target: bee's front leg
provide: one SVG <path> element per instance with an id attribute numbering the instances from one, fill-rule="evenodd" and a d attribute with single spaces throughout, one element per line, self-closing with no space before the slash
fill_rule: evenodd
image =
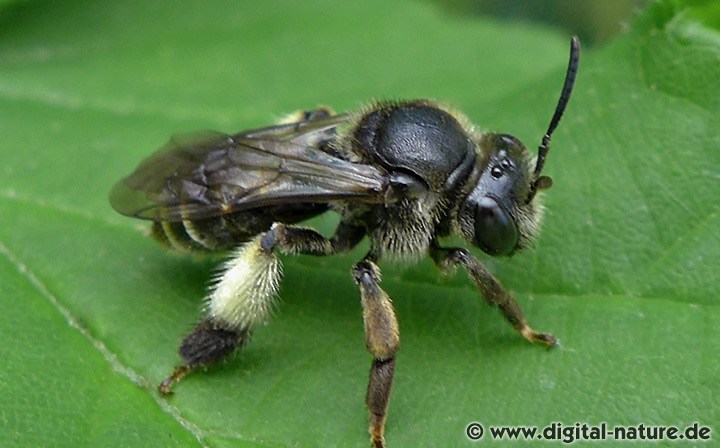
<path id="1" fill-rule="evenodd" d="M 328 239 L 313 230 L 276 224 L 268 231 L 241 246 L 224 266 L 224 271 L 210 292 L 205 305 L 206 316 L 181 343 L 179 353 L 184 363 L 157 387 L 164 396 L 170 393 L 173 385 L 195 369 L 214 364 L 222 360 L 246 343 L 257 325 L 266 321 L 273 308 L 281 277 L 281 263 L 275 252 L 306 254 L 322 256 L 349 250 L 364 237 L 364 229 L 341 223 L 332 238 Z"/>
<path id="2" fill-rule="evenodd" d="M 374 448 L 384 448 L 384 429 L 387 410 L 395 368 L 395 355 L 399 345 L 399 329 L 392 303 L 388 295 L 379 286 L 380 272 L 376 264 L 368 260 L 362 260 L 353 267 L 353 276 L 360 288 L 367 350 L 375 357 L 371 366 L 366 401 L 369 412 L 371 443 Z"/>
<path id="3" fill-rule="evenodd" d="M 496 306 L 508 322 L 525 338 L 531 342 L 541 342 L 551 347 L 557 345 L 558 341 L 552 334 L 536 332 L 528 324 L 520 307 L 511 294 L 507 292 L 499 282 L 478 259 L 469 254 L 468 250 L 461 248 L 442 248 L 434 241 L 430 248 L 430 255 L 441 270 L 449 270 L 461 264 L 466 270 L 469 276 L 489 304 Z"/>

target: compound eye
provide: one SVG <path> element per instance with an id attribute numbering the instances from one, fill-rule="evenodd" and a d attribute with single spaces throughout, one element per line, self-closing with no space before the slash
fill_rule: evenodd
<path id="1" fill-rule="evenodd" d="M 508 255 L 515 251 L 518 240 L 518 236 L 517 229 L 514 222 L 508 212 L 492 198 L 485 196 L 478 202 L 478 206 L 475 213 L 475 239 L 479 247 L 485 252 L 490 255 Z"/>

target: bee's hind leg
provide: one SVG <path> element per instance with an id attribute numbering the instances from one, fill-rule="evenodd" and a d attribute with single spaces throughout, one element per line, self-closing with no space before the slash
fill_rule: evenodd
<path id="1" fill-rule="evenodd" d="M 223 359 L 245 344 L 249 340 L 251 333 L 250 328 L 245 328 L 235 331 L 227 329 L 229 325 L 217 322 L 210 317 L 202 320 L 188 336 L 182 341 L 179 352 L 185 363 L 175 369 L 171 375 L 163 381 L 158 387 L 159 392 L 164 395 L 172 394 L 172 386 L 198 367 L 208 366 L 216 363 Z"/>
<path id="2" fill-rule="evenodd" d="M 268 231 L 256 237 L 239 248 L 225 265 L 224 270 L 213 287 L 207 299 L 205 308 L 206 316 L 181 343 L 179 353 L 184 363 L 158 386 L 159 393 L 169 395 L 173 385 L 195 369 L 217 363 L 245 344 L 249 339 L 255 326 L 267 320 L 273 308 L 281 276 L 281 265 L 275 249 L 285 253 L 292 253 L 316 255 L 328 255 L 349 250 L 364 237 L 364 229 L 341 223 L 332 238 L 328 239 L 313 230 L 276 224 Z"/>
<path id="3" fill-rule="evenodd" d="M 279 121 L 279 124 L 286 124 L 297 123 L 322 119 L 335 115 L 335 112 L 330 108 L 326 106 L 318 106 L 318 108 L 311 110 L 298 110 L 291 113 L 284 117 Z"/>
<path id="4" fill-rule="evenodd" d="M 263 236 L 258 236 L 239 248 L 225 264 L 224 270 L 208 295 L 205 306 L 206 316 L 180 343 L 179 353 L 185 364 L 175 369 L 171 376 L 164 380 L 158 387 L 160 393 L 169 394 L 173 385 L 194 369 L 214 364 L 225 358 L 248 341 L 255 326 L 266 320 L 273 306 L 281 275 L 280 261 L 275 253 L 263 250 L 261 242 Z"/>

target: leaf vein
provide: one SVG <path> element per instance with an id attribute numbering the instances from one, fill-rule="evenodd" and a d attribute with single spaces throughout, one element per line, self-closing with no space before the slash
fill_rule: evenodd
<path id="1" fill-rule="evenodd" d="M 121 363 L 117 355 L 110 351 L 102 341 L 94 337 L 79 321 L 68 308 L 64 306 L 39 278 L 4 243 L 0 240 L 0 253 L 15 267 L 19 274 L 27 280 L 52 306 L 65 320 L 70 328 L 75 330 L 85 337 L 110 365 L 114 371 L 125 377 L 134 384 L 147 391 L 149 383 L 143 376 L 129 367 Z M 209 447 L 204 440 L 205 436 L 200 428 L 181 416 L 179 410 L 154 394 L 149 394 L 162 410 L 180 424 L 180 426 L 192 434 L 203 448 Z"/>

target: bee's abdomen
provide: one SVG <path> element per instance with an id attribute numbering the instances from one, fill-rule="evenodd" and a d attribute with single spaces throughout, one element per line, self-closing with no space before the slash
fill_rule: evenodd
<path id="1" fill-rule="evenodd" d="M 155 221 L 152 226 L 151 235 L 167 248 L 183 251 L 220 251 L 233 248 L 270 229 L 273 223 L 278 222 L 286 224 L 293 224 L 317 215 L 329 209 L 327 204 L 316 204 L 298 203 L 257 209 L 202 219 L 189 219 L 175 222 L 163 221 Z"/>
<path id="2" fill-rule="evenodd" d="M 187 220 L 176 222 L 161 221 L 153 223 L 151 231 L 152 236 L 168 248 L 183 251 L 216 251 L 230 248 L 249 239 L 253 234 L 247 235 L 232 231 L 229 225 L 221 218 L 213 218 L 214 223 L 207 220 Z"/>

